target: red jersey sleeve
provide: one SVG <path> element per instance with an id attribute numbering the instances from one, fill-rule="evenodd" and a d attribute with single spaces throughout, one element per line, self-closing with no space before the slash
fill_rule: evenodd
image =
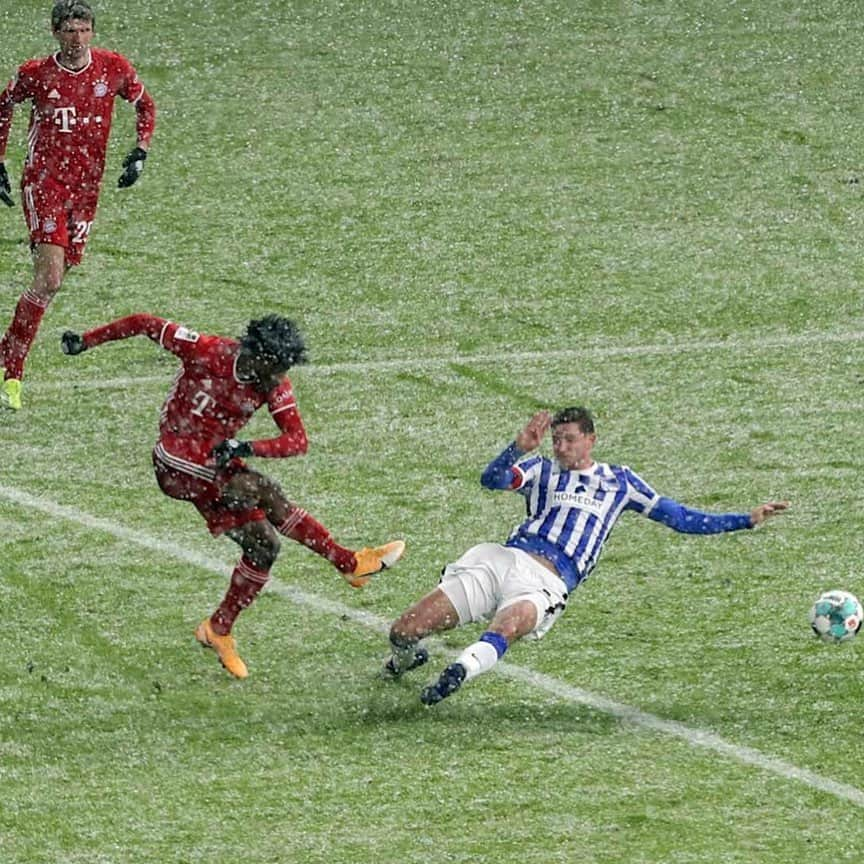
<path id="1" fill-rule="evenodd" d="M 138 143 L 148 147 L 155 128 L 156 110 L 155 102 L 145 88 L 131 63 L 120 54 L 113 55 L 116 73 L 120 79 L 116 91 L 120 97 L 134 105 L 136 112 L 136 131 Z"/>
<path id="2" fill-rule="evenodd" d="M 136 313 L 85 332 L 82 337 L 86 348 L 92 348 L 107 342 L 143 335 L 181 359 L 185 364 L 190 362 L 207 367 L 220 367 L 229 361 L 236 342 L 211 335 L 201 334 L 184 326 L 147 313 Z"/>
<path id="3" fill-rule="evenodd" d="M 15 76 L 7 85 L 0 95 L 0 161 L 4 161 L 8 142 L 15 105 L 32 97 L 32 89 L 33 81 L 32 77 L 28 72 L 28 66 L 33 64 L 33 60 L 19 68 Z"/>
<path id="4" fill-rule="evenodd" d="M 164 330 L 169 327 L 177 327 L 164 319 L 144 313 L 137 313 L 117 320 L 85 332 L 82 337 L 86 348 L 92 348 L 107 342 L 128 338 L 138 335 L 145 335 L 152 340 L 161 343 L 161 336 Z"/>
<path id="5" fill-rule="evenodd" d="M 155 129 L 156 107 L 154 101 L 147 91 L 142 89 L 141 96 L 134 102 L 136 113 L 136 132 L 138 144 L 148 148 Z"/>
<path id="6" fill-rule="evenodd" d="M 308 447 L 308 441 L 302 419 L 299 413 L 290 380 L 286 378 L 269 393 L 267 402 L 270 413 L 282 434 L 275 438 L 251 441 L 253 455 L 260 457 L 287 457 L 306 454 Z"/>
<path id="7" fill-rule="evenodd" d="M 208 355 L 222 343 L 226 343 L 226 353 L 231 343 L 230 340 L 224 340 L 217 337 L 199 333 L 184 326 L 173 322 L 165 321 L 156 340 L 162 347 L 184 360 L 188 360 Z"/>

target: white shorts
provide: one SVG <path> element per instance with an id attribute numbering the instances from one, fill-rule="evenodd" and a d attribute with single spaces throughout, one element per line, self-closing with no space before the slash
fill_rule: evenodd
<path id="1" fill-rule="evenodd" d="M 535 605 L 537 612 L 537 623 L 527 638 L 538 639 L 545 635 L 565 609 L 568 593 L 564 581 L 522 550 L 493 543 L 482 543 L 471 548 L 461 558 L 445 567 L 439 586 L 458 612 L 460 625 L 492 618 L 495 613 L 519 601 L 528 600 Z"/>

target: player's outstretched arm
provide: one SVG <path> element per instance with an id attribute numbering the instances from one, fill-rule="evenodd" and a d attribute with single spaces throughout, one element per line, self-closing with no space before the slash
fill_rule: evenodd
<path id="1" fill-rule="evenodd" d="M 751 526 L 755 527 L 761 524 L 768 519 L 784 512 L 790 507 L 790 501 L 782 501 L 778 502 L 768 502 L 758 506 L 751 510 L 750 515 Z"/>
<path id="2" fill-rule="evenodd" d="M 74 355 L 107 342 L 128 338 L 138 335 L 144 335 L 153 341 L 159 343 L 168 322 L 162 318 L 145 313 L 136 313 L 87 331 L 80 335 L 72 331 L 66 331 L 61 338 L 61 348 L 65 354 Z"/>
<path id="3" fill-rule="evenodd" d="M 647 514 L 650 519 L 659 522 L 680 533 L 699 534 L 711 534 L 750 529 L 759 525 L 767 519 L 784 511 L 790 506 L 788 501 L 766 503 L 755 508 L 749 512 L 733 513 L 716 513 L 697 510 L 667 497 L 661 497 Z"/>

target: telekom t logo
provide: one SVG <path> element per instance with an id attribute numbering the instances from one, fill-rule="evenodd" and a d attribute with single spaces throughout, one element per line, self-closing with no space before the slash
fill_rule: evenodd
<path id="1" fill-rule="evenodd" d="M 59 128 L 60 132 L 70 133 L 75 125 L 77 125 L 76 110 L 75 106 L 68 106 L 66 107 L 57 107 L 54 111 L 54 122 Z"/>

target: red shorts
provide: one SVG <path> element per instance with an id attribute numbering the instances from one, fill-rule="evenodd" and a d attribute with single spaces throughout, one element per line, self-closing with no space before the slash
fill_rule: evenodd
<path id="1" fill-rule="evenodd" d="M 98 204 L 98 186 L 85 190 L 78 190 L 67 187 L 50 177 L 25 177 L 22 186 L 22 202 L 25 216 L 29 230 L 31 247 L 41 244 L 50 244 L 64 247 L 66 266 L 74 266 L 81 262 Z"/>
<path id="2" fill-rule="evenodd" d="M 157 481 L 163 493 L 174 499 L 191 501 L 204 518 L 210 533 L 216 536 L 253 521 L 266 520 L 266 515 L 261 508 L 240 508 L 228 504 L 222 497 L 223 490 L 232 477 L 247 469 L 242 460 L 234 459 L 227 467 L 219 469 L 209 465 L 203 465 L 183 459 L 167 452 L 160 443 L 153 451 L 153 462 Z"/>

